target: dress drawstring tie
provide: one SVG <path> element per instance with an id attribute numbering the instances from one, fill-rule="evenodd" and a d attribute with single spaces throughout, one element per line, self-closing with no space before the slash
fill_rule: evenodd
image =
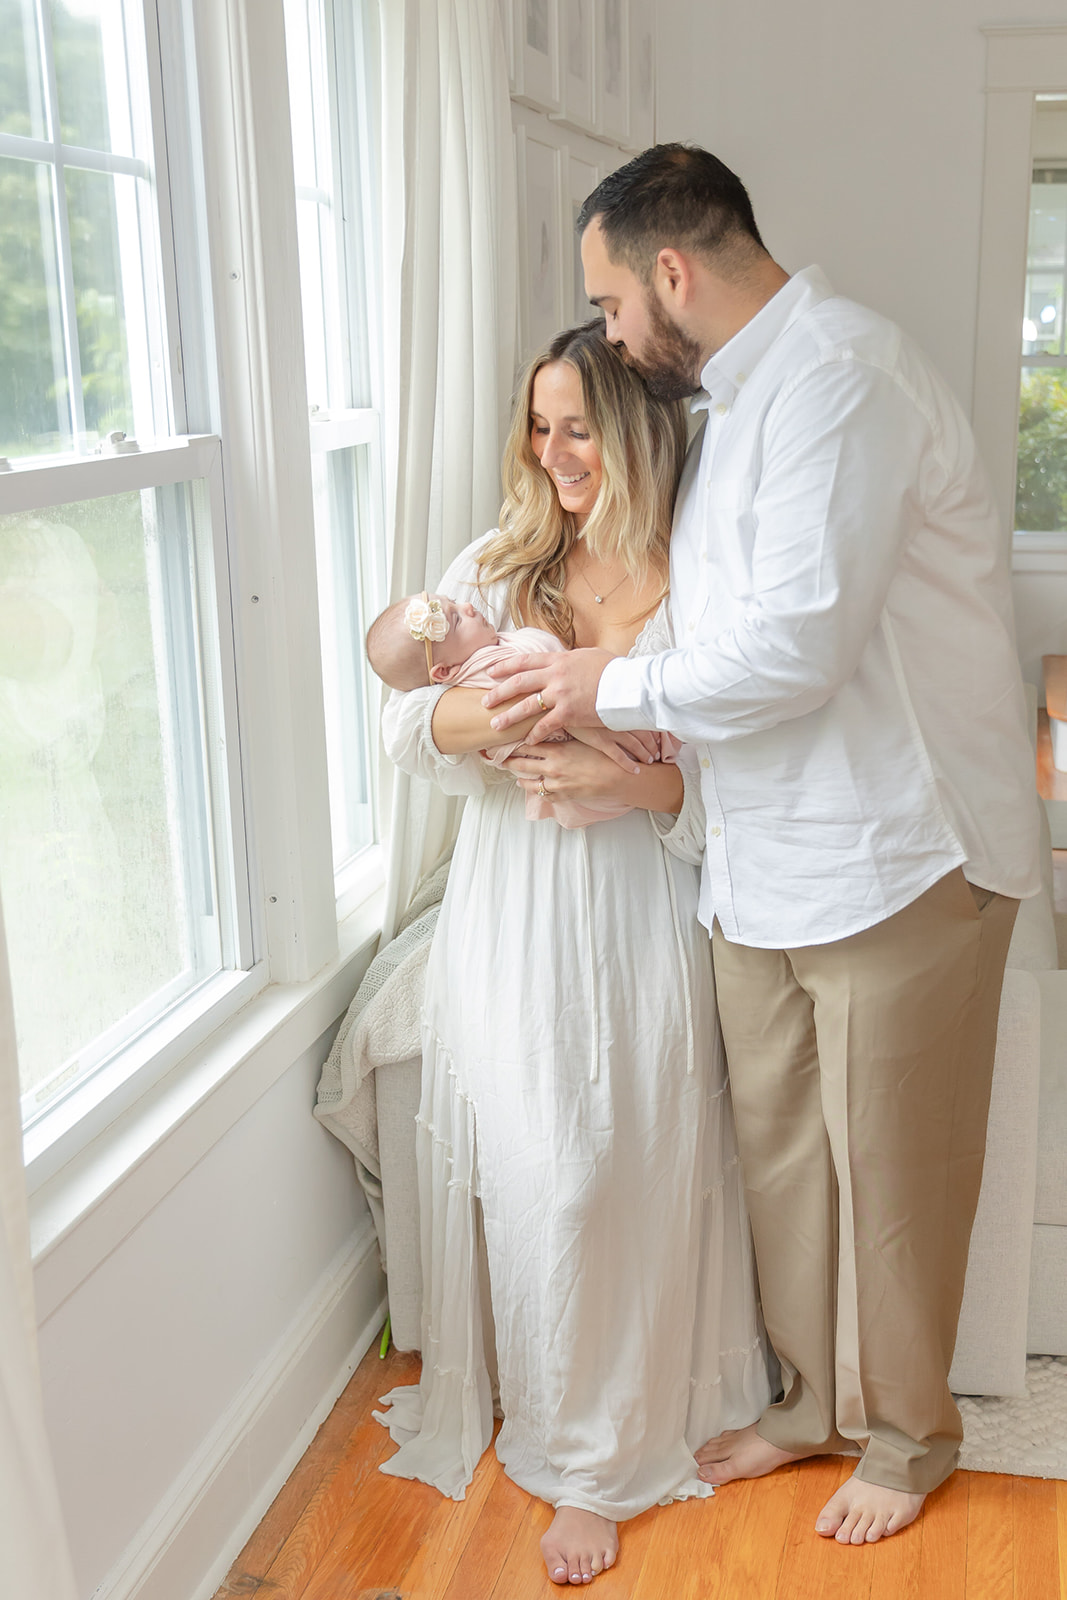
<path id="1" fill-rule="evenodd" d="M 598 984 L 597 979 L 597 957 L 593 929 L 593 890 L 588 846 L 585 828 L 575 829 L 578 837 L 583 868 L 586 914 L 587 956 L 591 990 L 590 1002 L 591 1022 L 591 1051 L 589 1081 L 596 1083 L 599 1078 L 600 1041 Z"/>
<path id="2" fill-rule="evenodd" d="M 695 1046 L 690 984 L 686 948 L 680 924 L 675 885 L 670 856 L 666 849 L 661 850 L 668 891 L 680 973 L 682 982 L 686 1030 L 687 1059 L 686 1064 L 687 1075 L 692 1076 L 695 1070 Z M 649 824 L 655 834 L 650 813 Z"/>

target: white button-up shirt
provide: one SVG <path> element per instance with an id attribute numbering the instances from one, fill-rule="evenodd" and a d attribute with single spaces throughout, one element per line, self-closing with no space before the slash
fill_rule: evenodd
<path id="1" fill-rule="evenodd" d="M 859 931 L 899 911 L 956 865 L 977 885 L 1022 898 L 1038 890 L 1036 782 L 1011 613 L 1008 541 L 998 522 L 968 423 L 945 385 L 899 328 L 837 295 L 816 267 L 792 278 L 703 369 L 705 428 L 690 450 L 680 489 L 671 546 L 671 605 L 677 647 L 658 656 L 612 661 L 602 676 L 596 710 L 611 729 L 662 728 L 697 746 L 708 825 L 699 914 L 709 929 L 716 916 L 727 938 L 767 949 L 822 943 Z"/>

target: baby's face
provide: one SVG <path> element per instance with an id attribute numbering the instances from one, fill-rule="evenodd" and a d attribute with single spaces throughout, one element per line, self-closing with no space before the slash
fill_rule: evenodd
<path id="1" fill-rule="evenodd" d="M 435 665 L 452 666 L 466 661 L 476 651 L 497 642 L 497 632 L 471 603 L 458 604 L 445 596 L 438 596 L 442 610 L 449 623 L 449 630 L 444 640 L 433 644 L 433 657 Z"/>

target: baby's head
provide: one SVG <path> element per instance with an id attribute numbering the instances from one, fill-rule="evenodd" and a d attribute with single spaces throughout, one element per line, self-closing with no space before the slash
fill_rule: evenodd
<path id="1" fill-rule="evenodd" d="M 424 593 L 396 601 L 377 618 L 368 632 L 366 644 L 370 666 L 391 689 L 408 690 L 434 683 L 448 683 L 476 650 L 497 643 L 498 634 L 491 624 L 469 603 L 458 604 L 447 597 Z"/>

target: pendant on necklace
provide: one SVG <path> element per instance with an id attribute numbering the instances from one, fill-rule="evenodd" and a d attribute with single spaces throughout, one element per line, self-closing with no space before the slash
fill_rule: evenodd
<path id="1" fill-rule="evenodd" d="M 603 603 L 603 597 L 598 594 L 594 594 L 595 602 L 599 605 Z"/>

